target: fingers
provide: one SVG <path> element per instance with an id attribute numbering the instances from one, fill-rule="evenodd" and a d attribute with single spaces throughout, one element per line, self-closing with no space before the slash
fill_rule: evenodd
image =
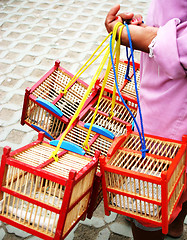
<path id="1" fill-rule="evenodd" d="M 114 26 L 116 22 L 121 21 L 121 19 L 119 18 L 117 18 L 117 14 L 120 9 L 120 5 L 119 4 L 110 9 L 110 11 L 109 11 L 105 20 L 105 26 L 108 32 L 110 33 L 112 31 L 113 27 Z"/>
<path id="2" fill-rule="evenodd" d="M 122 13 L 118 14 L 118 13 L 120 9 L 120 5 L 119 4 L 111 8 L 107 15 L 106 19 L 105 20 L 105 26 L 108 32 L 110 33 L 113 29 L 113 28 L 117 22 L 127 22 L 128 24 L 137 25 L 142 26 L 140 27 L 145 27 L 147 26 L 142 23 L 143 19 L 143 17 L 139 14 L 135 15 L 132 13 Z"/>
<path id="3" fill-rule="evenodd" d="M 116 15 L 120 9 L 120 5 L 118 4 L 116 5 L 112 8 L 110 9 L 109 14 L 115 16 L 116 16 Z"/>
<path id="4" fill-rule="evenodd" d="M 133 13 L 122 13 L 118 15 L 122 18 L 123 21 L 133 20 L 132 19 L 134 15 Z"/>
<path id="5" fill-rule="evenodd" d="M 111 21 L 115 20 L 117 14 L 120 9 L 120 5 L 119 4 L 117 5 L 110 9 L 110 10 L 107 15 L 106 20 L 107 22 L 111 22 Z"/>
<path id="6" fill-rule="evenodd" d="M 133 25 L 141 25 L 143 20 L 143 19 L 142 15 L 138 14 L 134 15 L 134 16 L 131 21 L 130 23 Z"/>

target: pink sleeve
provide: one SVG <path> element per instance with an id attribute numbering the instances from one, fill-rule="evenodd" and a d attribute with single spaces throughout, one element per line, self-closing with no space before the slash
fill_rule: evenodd
<path id="1" fill-rule="evenodd" d="M 160 27 L 158 31 L 157 36 L 156 42 L 153 49 L 154 57 L 155 60 L 159 66 L 168 76 L 171 79 L 183 78 L 186 76 L 187 66 L 187 22 L 180 24 L 180 20 L 175 18 L 167 22 L 164 26 Z"/>

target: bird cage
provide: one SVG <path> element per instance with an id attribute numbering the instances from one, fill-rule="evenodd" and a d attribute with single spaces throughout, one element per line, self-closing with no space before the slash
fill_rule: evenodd
<path id="1" fill-rule="evenodd" d="M 106 216 L 112 211 L 134 218 L 143 222 L 148 222 L 161 227 L 164 234 L 167 234 L 168 230 L 168 226 L 172 213 L 180 198 L 185 188 L 186 178 L 185 179 L 186 159 L 187 136 L 184 136 L 182 141 L 178 141 L 147 135 L 145 134 L 146 147 L 149 151 L 144 159 L 142 158 L 141 145 L 138 134 L 129 130 L 126 134 L 116 139 L 109 151 L 107 157 L 101 156 L 100 163 L 101 172 L 103 177 L 102 181 L 104 204 Z"/>
<path id="2" fill-rule="evenodd" d="M 113 116 L 110 120 L 109 118 L 111 110 L 112 102 L 112 98 L 107 96 L 108 95 L 103 95 L 99 104 L 99 106 L 95 119 L 94 123 L 99 126 L 103 127 L 110 131 L 117 137 L 126 133 L 126 125 L 128 124 L 132 124 L 133 120 L 133 119 L 129 112 L 126 108 L 122 103 L 121 101 L 117 100 L 115 101 L 115 105 L 113 111 Z M 99 96 L 97 95 L 88 105 L 81 113 L 79 117 L 80 120 L 86 123 L 90 123 L 93 117 L 95 111 Z M 129 107 L 134 116 L 136 116 L 137 110 L 137 108 L 130 105 Z"/>
<path id="3" fill-rule="evenodd" d="M 43 131 L 45 135 L 49 140 L 56 139 L 63 131 L 69 122 L 70 117 L 73 116 L 87 89 L 88 85 L 79 78 L 69 87 L 66 94 L 60 93 L 72 79 L 73 75 L 66 70 L 60 66 L 60 62 L 56 60 L 54 67 L 47 72 L 32 88 L 27 88 L 25 94 L 23 109 L 22 113 L 21 124 L 26 124 L 38 131 Z M 89 102 L 95 95 L 96 89 L 91 93 L 86 101 L 84 106 L 86 106 Z"/>
<path id="4" fill-rule="evenodd" d="M 118 72 L 118 81 L 119 89 L 123 97 L 128 100 L 134 103 L 135 104 L 137 104 L 137 100 L 136 95 L 134 80 L 133 66 L 131 62 L 130 61 L 129 77 L 130 79 L 129 80 L 125 79 L 125 75 L 127 70 L 127 66 L 128 62 L 123 60 L 121 60 L 119 61 Z M 105 87 L 105 91 L 112 94 L 113 92 L 113 88 L 115 83 L 114 78 L 114 74 L 112 66 L 111 69 L 109 73 Z M 136 75 L 137 87 L 139 90 L 140 82 L 140 65 L 139 63 L 135 63 L 135 69 Z M 98 81 L 96 84 L 98 84 L 101 88 L 104 78 L 104 74 Z"/>
<path id="5" fill-rule="evenodd" d="M 44 141 L 43 140 L 44 133 L 39 133 L 38 140 L 15 151 L 11 152 L 9 147 L 5 147 L 2 158 L 0 176 L 0 220 L 4 222 L 27 232 L 45 240 L 60 239 L 64 239 L 75 225 L 86 217 L 87 210 L 93 186 L 93 182 L 98 162 L 99 152 L 96 152 L 94 157 L 89 156 L 62 149 L 58 150 L 58 162 L 54 161 L 50 156 L 55 147 Z"/>
<path id="6" fill-rule="evenodd" d="M 108 151 L 112 144 L 115 137 L 112 133 L 102 127 L 95 125 L 93 127 L 90 135 L 88 144 L 89 144 L 90 151 L 87 151 L 87 155 L 93 157 L 96 150 L 100 151 L 102 155 L 106 156 Z M 64 141 L 67 141 L 73 143 L 82 148 L 85 140 L 88 133 L 89 124 L 84 122 L 80 121 L 77 119 L 71 127 L 64 139 Z M 95 177 L 93 191 L 90 204 L 88 210 L 88 218 L 92 218 L 93 212 L 99 204 L 102 199 L 102 191 L 101 178 L 100 167 L 98 166 L 97 172 Z M 60 137 L 56 139 L 58 140 L 53 140 L 50 142 L 56 146 L 57 146 Z M 128 126 L 131 127 L 131 125 Z"/>

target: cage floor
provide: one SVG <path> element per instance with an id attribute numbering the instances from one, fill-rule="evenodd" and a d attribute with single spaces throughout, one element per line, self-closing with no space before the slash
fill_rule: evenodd
<path id="1" fill-rule="evenodd" d="M 60 90 L 63 90 L 72 78 L 66 73 L 60 70 L 55 70 L 52 74 L 39 85 L 32 93 L 36 98 L 40 97 L 52 103 L 59 95 Z M 66 94 L 66 95 L 61 98 L 56 102 L 55 106 L 59 108 L 63 113 L 68 118 L 73 115 L 82 99 L 87 89 L 88 88 L 79 82 L 75 82 L 68 90 Z M 91 95 L 90 93 L 89 96 Z"/>

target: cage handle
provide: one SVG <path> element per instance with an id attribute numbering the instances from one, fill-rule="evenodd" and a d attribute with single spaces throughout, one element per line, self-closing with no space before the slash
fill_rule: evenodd
<path id="1" fill-rule="evenodd" d="M 52 152 L 51 157 L 52 158 L 53 158 L 57 161 L 58 161 L 58 157 L 57 152 L 58 152 L 63 141 L 71 126 L 78 116 L 86 101 L 93 87 L 99 76 L 100 75 L 103 68 L 109 56 L 109 45 L 108 43 L 108 48 L 105 53 L 103 58 L 96 72 L 93 77 L 91 82 L 86 91 L 75 113 L 71 119 L 67 127 L 63 133 L 55 150 Z M 111 33 L 105 38 L 106 40 L 111 34 Z M 104 42 L 105 41 L 101 42 L 104 43 Z"/>
<path id="2" fill-rule="evenodd" d="M 89 145 L 88 144 L 89 138 L 93 124 L 94 124 L 95 119 L 99 106 L 104 90 L 108 77 L 112 64 L 110 57 L 109 59 L 106 71 L 103 82 L 99 97 L 97 103 L 97 105 L 94 112 L 93 117 L 91 121 L 89 129 L 84 143 L 83 142 L 83 147 L 86 151 L 85 146 Z M 119 49 L 119 44 L 114 48 L 115 41 L 117 34 L 118 27 L 122 25 L 121 24 L 120 22 L 116 23 L 113 30 L 113 34 L 111 36 L 113 35 L 112 40 L 112 45 L 114 50 L 114 54 L 117 50 L 120 50 L 116 48 L 118 47 Z M 120 30 L 120 34 L 121 36 L 121 32 L 123 28 L 123 25 L 122 28 Z M 107 52 L 110 52 L 110 49 L 108 49 Z M 115 102 L 114 103 L 115 105 Z"/>

